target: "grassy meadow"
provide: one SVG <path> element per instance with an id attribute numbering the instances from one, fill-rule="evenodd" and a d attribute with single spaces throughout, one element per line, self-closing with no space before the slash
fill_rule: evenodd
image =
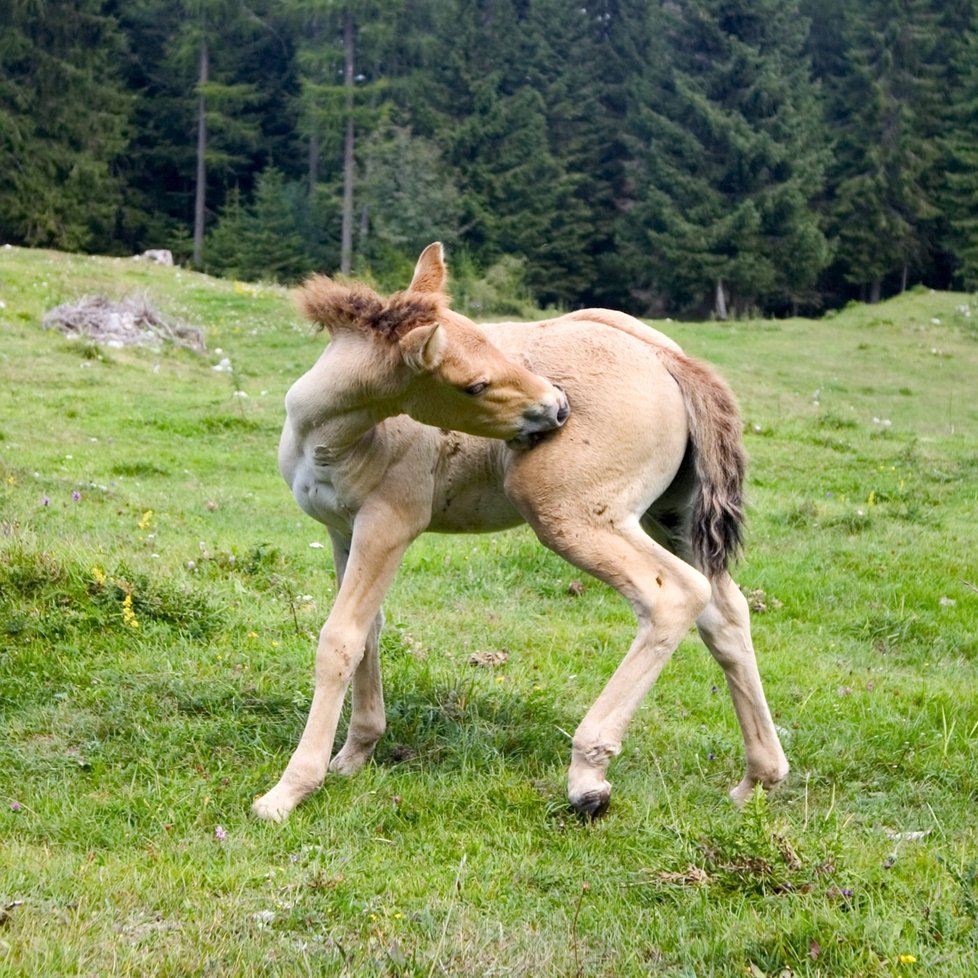
<path id="1" fill-rule="evenodd" d="M 334 594 L 327 534 L 295 506 L 274 461 L 285 390 L 316 358 L 323 342 L 295 318 L 287 293 L 132 261 L 0 248 L 0 976 L 571 976 L 962 976 L 978 975 L 978 304 L 973 297 L 920 291 L 816 320 L 657 325 L 720 368 L 741 398 L 751 459 L 749 548 L 736 574 L 751 600 L 762 675 L 794 771 L 783 789 L 736 812 L 725 793 L 742 775 L 741 741 L 720 671 L 693 634 L 682 645 L 638 715 L 609 776 L 615 787 L 610 815 L 590 825 L 571 817 L 563 795 L 568 737 L 629 645 L 634 623 L 623 601 L 543 549 L 525 529 L 488 537 L 423 537 L 409 553 L 389 596 L 383 649 L 389 728 L 373 763 L 352 780 L 333 777 L 282 826 L 255 821 L 249 803 L 275 782 L 299 736 L 310 697 L 315 638 Z M 87 294 L 146 294 L 166 316 L 204 330 L 207 356 L 172 347 L 105 349 L 40 328 L 45 310 Z"/>

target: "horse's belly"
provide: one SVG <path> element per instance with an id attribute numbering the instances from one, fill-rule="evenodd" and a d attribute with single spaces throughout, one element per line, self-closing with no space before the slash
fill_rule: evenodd
<path id="1" fill-rule="evenodd" d="M 431 521 L 427 529 L 436 532 L 457 533 L 488 532 L 510 528 L 521 523 L 523 519 L 502 490 L 502 485 L 488 486 L 467 486 L 456 492 L 448 492 L 440 495 L 433 504 Z"/>
<path id="2" fill-rule="evenodd" d="M 443 431 L 440 438 L 437 461 L 433 471 L 430 518 L 427 529 L 436 532 L 486 532 L 510 528 L 521 523 L 522 519 L 504 490 L 504 474 L 509 450 L 499 441 Z"/>

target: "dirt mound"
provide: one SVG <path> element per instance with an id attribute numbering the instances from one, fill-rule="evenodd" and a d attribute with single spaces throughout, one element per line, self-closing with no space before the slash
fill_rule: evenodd
<path id="1" fill-rule="evenodd" d="M 47 312 L 43 319 L 44 327 L 58 330 L 70 337 L 78 337 L 111 347 L 121 347 L 135 345 L 157 345 L 162 341 L 168 341 L 202 354 L 207 352 L 202 331 L 183 324 L 168 322 L 145 296 L 130 296 L 116 302 L 103 295 L 84 296 L 76 302 L 62 304 Z"/>

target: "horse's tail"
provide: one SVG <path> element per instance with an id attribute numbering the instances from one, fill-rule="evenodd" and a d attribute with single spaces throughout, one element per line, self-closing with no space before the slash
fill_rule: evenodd
<path id="1" fill-rule="evenodd" d="M 746 455 L 742 442 L 743 429 L 739 410 L 732 391 L 714 370 L 705 363 L 668 349 L 661 349 L 659 359 L 680 387 L 686 408 L 696 481 L 690 530 L 691 555 L 696 566 L 712 579 L 721 575 L 741 548 L 745 521 L 743 492 L 746 472 Z"/>

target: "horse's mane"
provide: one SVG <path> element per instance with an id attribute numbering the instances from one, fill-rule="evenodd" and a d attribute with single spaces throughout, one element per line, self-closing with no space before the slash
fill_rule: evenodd
<path id="1" fill-rule="evenodd" d="M 307 280 L 298 290 L 297 303 L 301 313 L 322 329 L 355 328 L 374 332 L 387 338 L 396 339 L 420 325 L 440 318 L 447 307 L 448 297 L 440 292 L 421 292 L 409 290 L 398 292 L 385 299 L 369 287 L 360 283 L 338 283 L 323 275 L 316 275 Z"/>

